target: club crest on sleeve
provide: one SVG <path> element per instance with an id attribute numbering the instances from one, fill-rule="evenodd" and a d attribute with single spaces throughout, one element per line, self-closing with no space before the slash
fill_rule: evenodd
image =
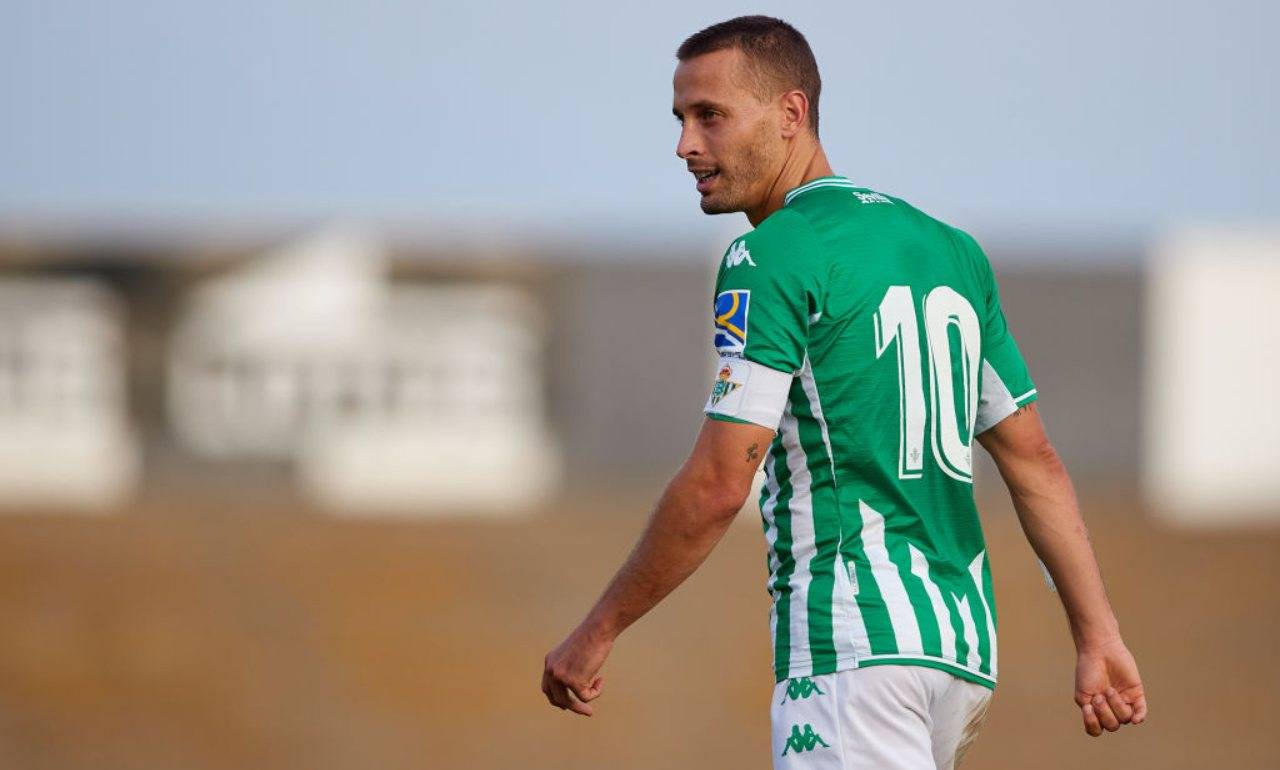
<path id="1" fill-rule="evenodd" d="M 739 357 L 723 357 L 713 386 L 704 410 L 728 416 L 736 416 L 743 407 L 742 401 L 745 396 L 746 387 L 752 371 L 749 362 Z"/>
<path id="2" fill-rule="evenodd" d="M 714 343 L 718 353 L 730 355 L 741 355 L 745 349 L 748 328 L 749 290 L 730 290 L 718 293 L 714 305 Z"/>
<path id="3" fill-rule="evenodd" d="M 724 398 L 739 388 L 742 384 L 733 380 L 733 371 L 730 366 L 726 365 L 720 369 L 710 397 L 710 404 L 713 408 L 721 402 Z"/>

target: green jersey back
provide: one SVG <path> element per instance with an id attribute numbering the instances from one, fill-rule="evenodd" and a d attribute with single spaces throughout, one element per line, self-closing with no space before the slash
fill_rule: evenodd
<path id="1" fill-rule="evenodd" d="M 760 502 L 767 544 L 776 680 L 886 663 L 931 666 L 992 688 L 997 674 L 996 619 L 990 571 L 972 490 L 972 439 L 1036 397 L 1036 391 L 1005 320 L 991 266 L 973 238 L 892 197 L 857 187 L 844 177 L 825 177 L 789 191 L 783 207 L 729 247 L 718 275 L 714 304 L 715 345 L 722 359 L 705 411 L 714 419 L 755 423 L 778 431 L 765 462 L 766 479 Z"/>

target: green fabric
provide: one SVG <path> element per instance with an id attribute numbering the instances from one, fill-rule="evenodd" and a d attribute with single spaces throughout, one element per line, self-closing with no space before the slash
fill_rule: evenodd
<path id="1" fill-rule="evenodd" d="M 729 246 L 718 273 L 714 300 L 717 350 L 795 376 L 767 462 L 761 507 L 769 553 L 775 672 L 778 681 L 856 667 L 870 655 L 903 655 L 899 662 L 955 669 L 988 686 L 996 671 L 995 616 L 990 571 L 972 489 L 973 435 L 1036 398 L 1035 388 L 1004 316 L 992 267 L 973 238 L 894 197 L 857 187 L 842 177 L 827 177 L 792 190 L 785 206 Z M 911 655 L 926 655 L 948 663 L 919 662 Z"/>

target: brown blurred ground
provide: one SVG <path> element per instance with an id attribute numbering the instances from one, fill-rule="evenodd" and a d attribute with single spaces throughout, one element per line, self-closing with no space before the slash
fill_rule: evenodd
<path id="1" fill-rule="evenodd" d="M 631 544 L 648 510 L 648 494 L 579 494 L 533 519 L 511 522 L 361 522 L 319 518 L 288 502 L 242 494 L 151 502 L 116 518 L 89 519 L 42 515 L 0 517 L 0 768 L 208 768 L 495 768 L 768 768 L 767 710 L 770 687 L 763 543 L 753 506 L 693 580 L 623 637 L 610 660 L 596 718 L 584 719 L 548 707 L 538 689 L 542 655 L 576 622 Z M 1128 496 L 1093 493 L 1084 501 L 1114 602 L 1147 683 L 1152 711 L 1148 725 L 1093 740 L 1083 735 L 1070 699 L 1073 657 L 1056 599 L 1045 587 L 1006 501 L 994 499 L 984 506 L 995 572 L 1001 627 L 1001 687 L 967 768 L 1076 768 L 1081 767 L 1274 769 L 1280 766 L 1280 659 L 1269 647 L 1280 631 L 1280 531 L 1203 534 L 1170 532 L 1150 524 Z"/>

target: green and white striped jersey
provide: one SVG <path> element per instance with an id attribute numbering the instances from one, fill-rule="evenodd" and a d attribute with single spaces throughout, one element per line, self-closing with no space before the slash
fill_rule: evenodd
<path id="1" fill-rule="evenodd" d="M 824 177 L 789 191 L 783 207 L 729 247 L 719 271 L 714 300 L 715 345 L 722 359 L 705 411 L 713 419 L 755 423 L 778 431 L 764 465 L 766 480 L 760 501 L 768 552 L 774 667 L 777 680 L 887 663 L 931 666 L 993 688 L 997 672 L 996 619 L 990 569 L 972 491 L 972 439 L 1036 397 L 1036 391 L 1005 320 L 990 263 L 971 237 L 890 196 L 859 188 L 843 177 Z"/>

